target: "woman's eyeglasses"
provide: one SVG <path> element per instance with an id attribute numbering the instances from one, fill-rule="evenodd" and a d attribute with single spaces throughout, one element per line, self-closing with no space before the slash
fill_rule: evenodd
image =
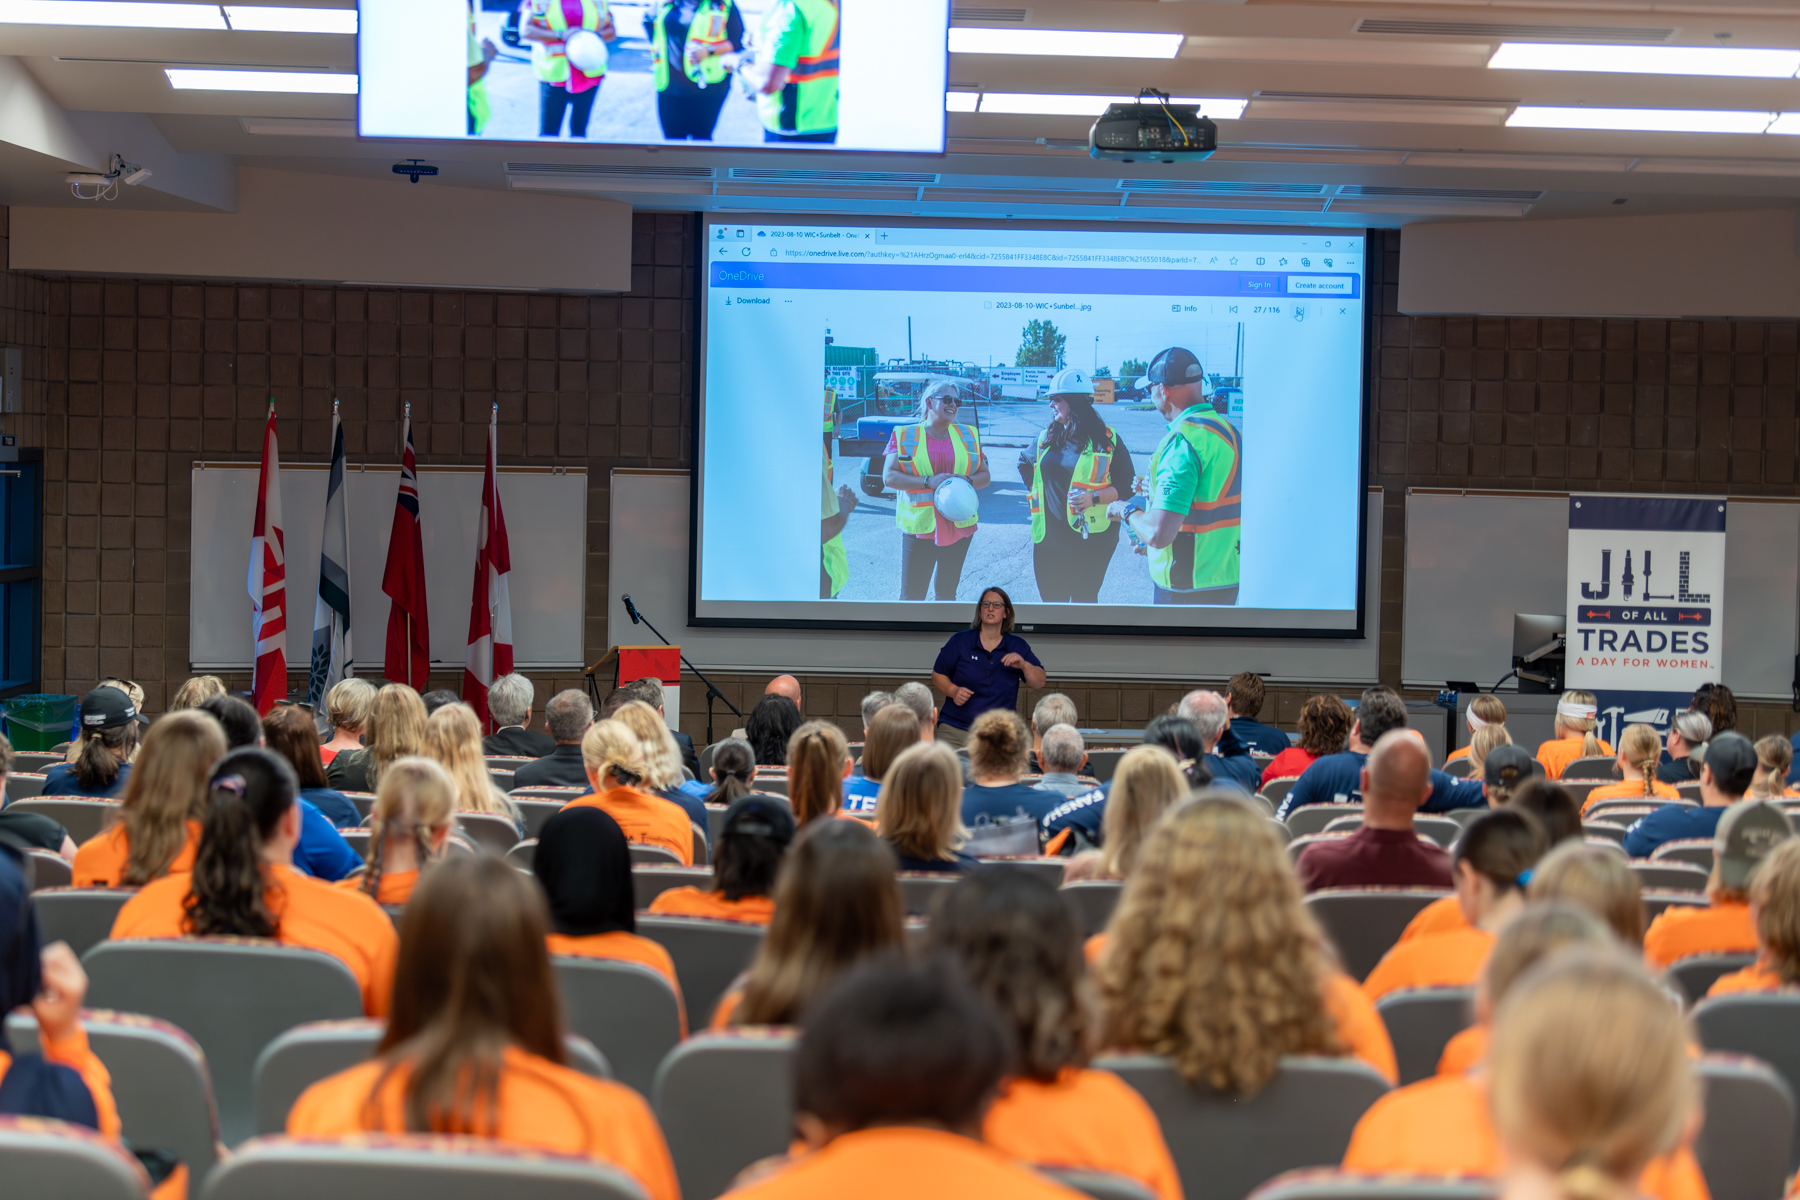
<path id="1" fill-rule="evenodd" d="M 979 606 L 982 609 L 1004 610 L 1007 606 L 1002 602 L 996 602 L 982 601 Z"/>

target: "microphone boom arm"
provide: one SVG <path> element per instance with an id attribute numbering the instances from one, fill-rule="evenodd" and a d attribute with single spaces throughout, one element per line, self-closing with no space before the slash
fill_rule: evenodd
<path id="1" fill-rule="evenodd" d="M 715 698 L 724 703 L 733 714 L 742 720 L 744 714 L 678 649 L 678 655 L 682 664 L 706 686 L 708 707 L 707 720 L 707 744 L 714 743 L 713 714 L 713 702 Z M 664 645 L 675 646 L 644 615 L 631 604 L 628 597 L 623 597 L 624 602 L 635 623 L 644 624 Z M 590 674 L 590 684 L 598 689 Z M 596 710 L 600 706 L 596 699 Z"/>

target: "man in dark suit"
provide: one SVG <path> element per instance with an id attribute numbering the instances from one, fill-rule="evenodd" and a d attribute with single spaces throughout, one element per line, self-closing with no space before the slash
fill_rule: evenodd
<path id="1" fill-rule="evenodd" d="M 501 677 L 490 687 L 488 697 L 490 713 L 499 727 L 496 732 L 483 739 L 484 753 L 488 755 L 538 758 L 550 754 L 557 744 L 551 736 L 530 731 L 527 727 L 531 722 L 535 692 L 534 686 L 528 678 L 516 672 Z"/>
<path id="2" fill-rule="evenodd" d="M 659 680 L 652 678 L 643 678 L 624 685 L 610 693 L 602 705 L 602 718 L 609 718 L 624 704 L 634 700 L 648 704 L 666 719 L 664 690 Z M 671 733 L 681 752 L 683 763 L 695 780 L 705 783 L 710 781 L 701 780 L 697 755 L 691 736 L 671 727 Z"/>
<path id="3" fill-rule="evenodd" d="M 577 689 L 569 689 L 555 695 L 546 706 L 545 721 L 554 743 L 552 751 L 533 762 L 522 765 L 515 772 L 514 789 L 525 787 L 589 787 L 581 747 L 583 737 L 594 722 L 594 710 L 584 691 Z"/>

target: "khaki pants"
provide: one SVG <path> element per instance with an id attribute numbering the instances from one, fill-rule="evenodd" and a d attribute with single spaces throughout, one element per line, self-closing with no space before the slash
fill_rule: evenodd
<path id="1" fill-rule="evenodd" d="M 967 745 L 970 731 L 940 723 L 935 726 L 934 735 L 936 741 L 947 745 L 954 749 L 960 749 Z"/>

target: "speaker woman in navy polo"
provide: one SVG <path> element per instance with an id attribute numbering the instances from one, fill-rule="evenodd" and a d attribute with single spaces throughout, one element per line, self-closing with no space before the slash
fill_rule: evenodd
<path id="1" fill-rule="evenodd" d="M 981 594 L 972 628 L 954 634 L 941 649 L 933 668 L 932 682 L 944 699 L 936 729 L 937 738 L 954 746 L 963 745 L 976 716 L 996 708 L 1016 710 L 1020 682 L 1034 688 L 1043 687 L 1048 675 L 1026 641 L 1012 632 L 1015 610 L 1005 590 L 990 587 Z"/>

